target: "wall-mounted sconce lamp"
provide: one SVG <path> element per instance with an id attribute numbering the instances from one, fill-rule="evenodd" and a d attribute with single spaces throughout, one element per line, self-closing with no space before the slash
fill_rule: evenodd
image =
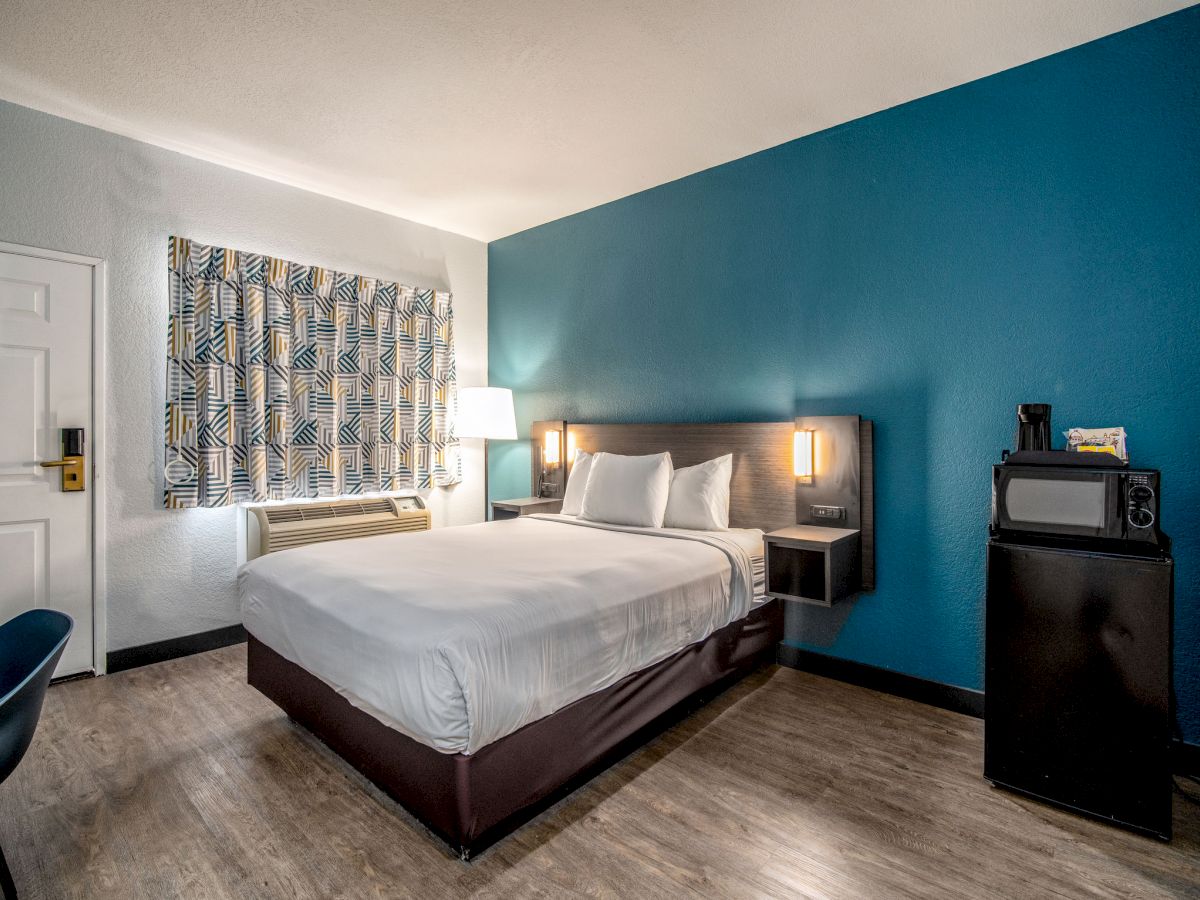
<path id="1" fill-rule="evenodd" d="M 814 474 L 814 430 L 795 430 L 794 435 L 793 455 L 794 459 L 794 474 L 802 483 L 811 484 Z"/>
<path id="2" fill-rule="evenodd" d="M 565 421 L 558 420 L 534 421 L 530 427 L 531 446 L 531 483 L 534 495 L 543 498 L 560 498 L 564 495 L 567 471 L 564 441 L 568 434 Z"/>
<path id="3" fill-rule="evenodd" d="M 561 462 L 560 447 L 561 449 L 561 432 L 554 430 L 547 430 L 544 436 L 543 463 L 545 468 L 553 468 L 558 466 Z"/>
<path id="4" fill-rule="evenodd" d="M 561 448 L 562 432 L 552 429 L 545 432 L 541 449 L 542 470 L 539 485 L 539 496 L 556 496 L 558 485 L 554 478 L 554 474 L 561 464 L 562 453 Z"/>

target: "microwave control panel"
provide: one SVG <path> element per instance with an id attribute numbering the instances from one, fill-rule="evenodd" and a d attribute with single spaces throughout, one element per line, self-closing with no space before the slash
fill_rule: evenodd
<path id="1" fill-rule="evenodd" d="M 1143 472 L 1128 472 L 1126 478 L 1127 520 L 1130 530 L 1129 537 L 1136 538 L 1145 533 L 1155 525 L 1157 518 L 1156 514 L 1157 508 L 1155 487 L 1157 483 L 1153 473 Z"/>

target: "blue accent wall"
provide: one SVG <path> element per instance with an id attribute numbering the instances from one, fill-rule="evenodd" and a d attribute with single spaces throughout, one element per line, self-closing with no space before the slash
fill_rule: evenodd
<path id="1" fill-rule="evenodd" d="M 959 686 L 982 688 L 984 547 L 990 499 L 990 466 L 1013 441 L 1015 405 L 1021 402 L 1051 402 L 1056 435 L 1068 425 L 1127 427 L 1134 464 L 1163 469 L 1164 525 L 1174 538 L 1177 563 L 1176 685 L 1186 739 L 1200 741 L 1200 192 L 1200 8 L 1194 7 L 1128 31 L 846 124 L 507 238 L 489 245 L 490 382 L 516 390 L 519 423 L 550 417 L 582 422 L 787 420 L 798 414 L 859 413 L 876 421 L 878 589 L 841 609 L 790 611 L 788 640 L 802 647 Z M 495 497 L 528 494 L 528 446 L 493 444 L 491 478 Z"/>

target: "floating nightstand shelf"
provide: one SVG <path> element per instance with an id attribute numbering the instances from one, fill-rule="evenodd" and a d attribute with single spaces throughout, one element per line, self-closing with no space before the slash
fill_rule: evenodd
<path id="1" fill-rule="evenodd" d="M 828 607 L 837 601 L 853 595 L 861 590 L 861 534 L 859 530 L 797 524 L 765 535 L 765 560 L 767 593 L 769 597 L 803 602 Z"/>

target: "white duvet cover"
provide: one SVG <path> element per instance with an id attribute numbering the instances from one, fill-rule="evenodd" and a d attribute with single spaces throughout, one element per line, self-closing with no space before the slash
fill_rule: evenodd
<path id="1" fill-rule="evenodd" d="M 318 544 L 267 555 L 243 565 L 238 578 L 245 626 L 257 639 L 326 682 L 354 705 L 409 736 L 440 751 L 471 753 L 537 719 L 667 657 L 747 614 L 755 601 L 752 555 L 761 554 L 762 532 L 755 529 L 706 532 L 612 526 L 561 516 L 537 516 L 490 523 Z"/>

